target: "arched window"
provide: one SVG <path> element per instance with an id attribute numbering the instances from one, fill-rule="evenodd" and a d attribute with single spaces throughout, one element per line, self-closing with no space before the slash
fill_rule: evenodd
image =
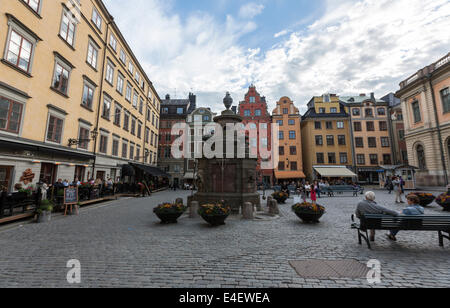
<path id="1" fill-rule="evenodd" d="M 426 169 L 426 162 L 424 149 L 422 145 L 418 145 L 416 150 L 417 154 L 418 164 L 419 169 L 424 170 Z"/>

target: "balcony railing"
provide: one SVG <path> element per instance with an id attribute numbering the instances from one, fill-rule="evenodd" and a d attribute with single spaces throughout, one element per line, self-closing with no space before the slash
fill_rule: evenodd
<path id="1" fill-rule="evenodd" d="M 450 63 L 450 53 L 448 53 L 448 54 L 434 63 L 420 70 L 415 74 L 400 83 L 400 88 L 402 89 L 409 85 L 415 81 L 422 78 L 427 76 L 427 75 L 432 73 L 438 69 Z"/>

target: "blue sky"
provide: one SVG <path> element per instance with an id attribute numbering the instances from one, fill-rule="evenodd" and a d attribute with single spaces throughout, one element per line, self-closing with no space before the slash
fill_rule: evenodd
<path id="1" fill-rule="evenodd" d="M 378 98 L 398 89 L 398 84 L 421 68 L 436 61 L 450 51 L 450 0 L 252 0 L 128 0 L 126 11 L 122 0 L 104 0 L 108 8 L 152 81 L 161 97 L 168 93 L 173 97 L 187 97 L 188 92 L 193 91 L 198 96 L 198 106 L 211 106 L 215 111 L 223 110 L 222 99 L 226 91 L 230 91 L 236 104 L 242 100 L 250 83 L 255 83 L 259 92 L 266 96 L 271 110 L 281 96 L 289 96 L 304 113 L 307 101 L 313 96 L 330 92 L 342 95 L 352 95 L 374 92 Z"/>

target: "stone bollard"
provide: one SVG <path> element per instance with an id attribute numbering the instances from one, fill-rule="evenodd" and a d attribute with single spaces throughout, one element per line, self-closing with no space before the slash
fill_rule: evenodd
<path id="1" fill-rule="evenodd" d="M 245 203 L 244 203 L 242 211 L 243 217 L 243 219 L 249 220 L 253 220 L 254 218 L 254 208 L 252 203 L 248 202 L 247 202 Z"/>
<path id="2" fill-rule="evenodd" d="M 190 204 L 190 210 L 189 217 L 193 219 L 193 218 L 197 218 L 199 217 L 198 212 L 199 206 L 199 202 L 196 201 L 192 201 Z"/>
<path id="3" fill-rule="evenodd" d="M 268 196 L 267 199 L 267 208 L 270 208 L 270 204 L 273 199 L 273 197 L 272 196 Z"/>
<path id="4" fill-rule="evenodd" d="M 280 214 L 277 201 L 275 200 L 271 200 L 271 201 L 269 205 L 269 214 L 272 215 L 278 215 Z"/>
<path id="5" fill-rule="evenodd" d="M 256 212 L 260 212 L 263 211 L 261 200 L 259 203 L 255 205 L 255 210 Z"/>

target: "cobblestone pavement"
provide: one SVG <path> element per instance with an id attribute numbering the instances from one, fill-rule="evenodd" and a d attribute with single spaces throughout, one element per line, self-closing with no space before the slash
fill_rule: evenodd
<path id="1" fill-rule="evenodd" d="M 160 225 L 152 212 L 153 207 L 163 201 L 172 201 L 179 197 L 187 198 L 188 192 L 161 192 L 149 198 L 119 200 L 99 207 L 82 209 L 79 216 L 57 217 L 47 224 L 28 224 L 0 232 L 0 287 L 71 287 L 66 280 L 67 269 L 66 264 L 69 259 L 79 259 L 82 267 L 82 282 L 78 287 L 256 287 L 373 287 L 364 279 L 301 279 L 290 265 L 289 261 L 311 259 L 355 259 L 364 263 L 371 259 L 378 259 L 382 266 L 382 283 L 374 287 L 448 287 L 450 282 L 450 242 L 446 242 L 446 248 L 439 248 L 437 232 L 405 232 L 399 234 L 397 243 L 392 243 L 385 239 L 384 232 L 378 233 L 377 240 L 372 251 L 363 246 L 358 245 L 356 231 L 350 229 L 350 217 L 361 197 L 340 197 L 320 199 L 320 203 L 327 207 L 327 212 L 318 225 L 303 224 L 290 210 L 291 200 L 285 205 L 281 205 L 282 217 L 275 219 L 244 221 L 236 217 L 229 218 L 227 225 L 212 229 L 200 219 L 180 218 L 178 225 Z M 391 205 L 395 197 L 384 192 L 377 192 L 379 203 L 400 211 L 401 206 Z M 443 214 L 440 208 L 435 204 L 427 210 L 427 214 Z"/>

